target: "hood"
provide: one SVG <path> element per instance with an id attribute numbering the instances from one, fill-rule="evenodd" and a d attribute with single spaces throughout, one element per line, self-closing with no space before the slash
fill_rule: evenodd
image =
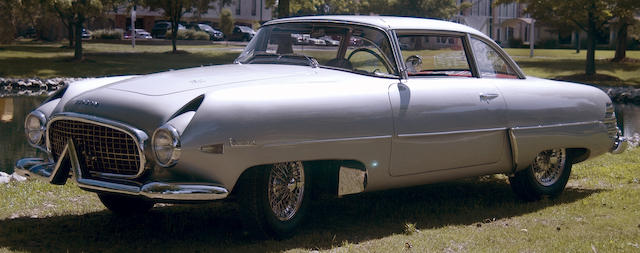
<path id="1" fill-rule="evenodd" d="M 62 111 L 84 114 L 118 121 L 141 129 L 150 132 L 168 120 L 187 104 L 200 96 L 225 88 L 234 88 L 255 85 L 278 84 L 286 80 L 292 81 L 316 73 L 312 67 L 303 66 L 266 65 L 220 65 L 165 72 L 121 80 L 75 95 L 64 104 Z"/>
<path id="2" fill-rule="evenodd" d="M 235 84 L 279 78 L 307 75 L 313 73 L 313 68 L 302 66 L 295 66 L 287 68 L 284 72 L 282 65 L 246 65 L 235 64 L 231 65 L 225 65 L 204 67 L 158 73 L 130 79 L 112 84 L 104 88 L 135 93 L 151 96 L 162 96 L 174 93 L 215 87 L 220 85 Z"/>

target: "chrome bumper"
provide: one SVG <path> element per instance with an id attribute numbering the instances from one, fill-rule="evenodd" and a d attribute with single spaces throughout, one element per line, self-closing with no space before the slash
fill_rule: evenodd
<path id="1" fill-rule="evenodd" d="M 613 146 L 611 148 L 609 152 L 610 152 L 613 154 L 618 154 L 622 153 L 627 149 L 628 145 L 628 141 L 626 137 L 622 136 L 621 132 L 618 129 L 618 132 L 614 140 Z"/>
<path id="2" fill-rule="evenodd" d="M 226 198 L 229 194 L 228 190 L 223 187 L 213 185 L 154 182 L 147 183 L 140 187 L 136 186 L 120 184 L 91 179 L 75 177 L 75 179 L 80 188 L 101 192 L 105 192 L 134 195 L 143 197 L 160 202 L 165 201 L 191 201 L 214 200 Z M 17 162 L 15 168 L 16 173 L 25 177 L 38 179 L 53 183 L 56 178 L 58 179 L 68 175 L 58 175 L 62 170 L 58 171 L 54 171 L 55 163 L 49 162 L 39 158 L 24 158 Z M 80 175 L 74 168 L 71 169 L 75 175 Z"/>

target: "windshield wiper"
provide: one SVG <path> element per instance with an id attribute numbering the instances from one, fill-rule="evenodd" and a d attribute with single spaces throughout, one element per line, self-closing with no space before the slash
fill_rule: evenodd
<path id="1" fill-rule="evenodd" d="M 269 63 L 272 61 L 262 60 L 266 58 L 266 59 L 275 58 L 275 63 L 280 63 L 284 60 L 287 62 L 292 62 L 286 60 L 290 59 L 297 60 L 304 60 L 305 64 L 314 68 L 318 68 L 319 64 L 314 58 L 305 55 L 291 54 L 285 54 L 263 53 L 257 53 L 252 56 L 246 63 Z"/>

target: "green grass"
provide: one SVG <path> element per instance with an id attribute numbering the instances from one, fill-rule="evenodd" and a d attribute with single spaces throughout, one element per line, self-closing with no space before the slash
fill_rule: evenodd
<path id="1" fill-rule="evenodd" d="M 575 50 L 561 49 L 536 49 L 534 58 L 529 58 L 529 49 L 505 49 L 509 53 L 520 66 L 527 75 L 545 78 L 550 78 L 554 79 L 584 73 L 585 69 L 586 50 L 581 50 L 579 54 L 575 54 Z M 628 62 L 614 63 L 609 60 L 614 57 L 615 51 L 611 50 L 597 50 L 595 55 L 596 61 L 596 70 L 598 74 L 603 74 L 617 77 L 621 81 L 586 80 L 586 82 L 606 86 L 640 86 L 640 51 L 627 51 L 627 57 L 634 60 Z"/>
<path id="2" fill-rule="evenodd" d="M 177 54 L 171 54 L 171 45 L 139 45 L 133 48 L 129 45 L 97 43 L 85 43 L 83 47 L 85 54 L 85 60 L 81 62 L 72 61 L 73 49 L 67 48 L 58 43 L 29 43 L 24 42 L 10 45 L 0 45 L 0 77 L 26 78 L 33 77 L 47 78 L 52 77 L 91 77 L 134 74 L 142 74 L 206 65 L 230 63 L 236 58 L 242 47 L 225 47 L 221 45 L 202 45 L 196 46 L 182 45 L 177 48 L 184 52 Z"/>
<path id="3" fill-rule="evenodd" d="M 336 252 L 591 252 L 640 252 L 640 147 L 616 156 L 608 154 L 574 166 L 568 187 L 560 197 L 529 203 L 516 200 L 505 177 L 500 175 L 460 180 L 441 184 L 348 196 L 343 198 L 314 202 L 306 222 L 292 239 L 280 241 L 254 241 L 247 239 L 243 232 L 238 209 L 232 203 L 222 202 L 198 205 L 159 205 L 145 216 L 125 218 L 113 216 L 102 207 L 94 194 L 80 191 L 74 184 L 55 186 L 33 181 L 0 185 L 0 251 L 58 252 L 62 251 L 109 252 L 151 251 L 156 252 L 176 251 L 187 252 L 306 252 L 313 250 Z"/>

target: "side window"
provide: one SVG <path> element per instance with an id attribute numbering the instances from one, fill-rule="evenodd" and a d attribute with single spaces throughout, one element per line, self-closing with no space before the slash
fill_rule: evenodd
<path id="1" fill-rule="evenodd" d="M 463 40 L 461 36 L 444 35 L 406 35 L 400 34 L 398 38 L 402 54 L 409 76 L 454 76 L 471 77 L 472 75 L 463 44 Z"/>
<path id="2" fill-rule="evenodd" d="M 480 74 L 481 77 L 486 78 L 503 78 L 512 79 L 519 78 L 517 74 L 506 61 L 502 58 L 498 52 L 484 42 L 475 38 L 471 38 L 471 43 Z"/>

